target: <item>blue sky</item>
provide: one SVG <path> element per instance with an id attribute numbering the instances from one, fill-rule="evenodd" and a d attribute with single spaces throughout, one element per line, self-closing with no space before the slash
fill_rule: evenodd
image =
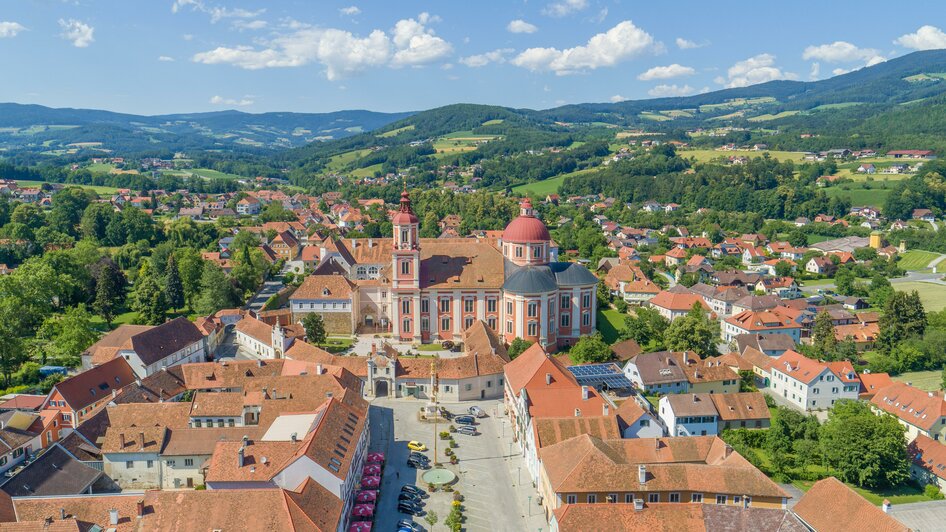
<path id="1" fill-rule="evenodd" d="M 844 1 L 794 1 L 789 3 L 679 0 L 671 4 L 625 0 L 438 1 L 200 0 L 4 0 L 0 8 L 0 101 L 103 109 L 144 114 L 219 110 L 320 112 L 356 108 L 383 111 L 419 110 L 457 102 L 496 104 L 515 107 L 546 108 L 569 103 L 610 101 L 688 94 L 779 79 L 819 79 L 921 49 L 946 48 L 946 14 L 938 2 L 884 2 Z"/>

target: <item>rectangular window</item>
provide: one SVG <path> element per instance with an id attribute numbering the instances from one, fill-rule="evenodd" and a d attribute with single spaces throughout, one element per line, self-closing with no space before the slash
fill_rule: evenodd
<path id="1" fill-rule="evenodd" d="M 538 324 L 535 322 L 529 322 L 528 325 L 528 333 L 527 331 L 528 336 L 537 336 L 538 332 Z"/>
<path id="2" fill-rule="evenodd" d="M 474 320 L 472 316 L 467 316 L 464 321 L 464 329 L 469 329 L 472 325 Z"/>
<path id="3" fill-rule="evenodd" d="M 515 256 L 516 258 L 520 258 L 523 256 L 522 247 L 520 246 L 516 246 L 515 249 Z"/>
<path id="4" fill-rule="evenodd" d="M 674 503 L 679 503 L 680 501 L 680 494 L 678 493 L 670 493 L 669 496 L 669 502 Z"/>
<path id="5" fill-rule="evenodd" d="M 439 304 L 440 308 L 440 312 L 445 313 L 449 312 L 450 310 L 450 299 L 448 298 L 443 298 L 445 299 L 441 299 Z"/>
<path id="6" fill-rule="evenodd" d="M 701 493 L 695 493 L 691 494 L 691 502 L 696 503 L 702 503 L 703 501 L 703 494 Z"/>
<path id="7" fill-rule="evenodd" d="M 134 461 L 126 461 L 126 469 L 133 469 L 134 467 Z"/>
<path id="8" fill-rule="evenodd" d="M 570 308 L 570 305 L 571 299 L 569 295 L 562 295 L 561 298 L 561 307 L 562 309 L 566 309 Z"/>
<path id="9" fill-rule="evenodd" d="M 589 308 L 591 305 L 591 298 L 590 294 L 586 293 L 582 295 L 582 307 L 585 308 Z"/>
<path id="10" fill-rule="evenodd" d="M 401 301 L 401 305 L 402 309 L 401 310 L 402 314 L 410 314 L 410 300 L 406 299 L 405 299 Z"/>
<path id="11" fill-rule="evenodd" d="M 421 312 L 424 313 L 429 313 L 429 300 L 425 298 L 421 300 Z"/>
<path id="12" fill-rule="evenodd" d="M 496 319 L 493 317 L 491 317 L 487 319 L 487 324 L 489 328 L 495 331 L 496 329 Z"/>
<path id="13" fill-rule="evenodd" d="M 566 495 L 566 503 L 569 504 L 576 504 L 577 502 L 577 495 L 569 494 L 570 495 Z"/>
<path id="14" fill-rule="evenodd" d="M 421 318 L 421 331 L 424 332 L 429 332 L 429 318 L 425 316 Z"/>
<path id="15" fill-rule="evenodd" d="M 652 503 L 656 503 L 660 502 L 660 497 L 659 493 L 652 493 L 648 494 L 648 502 Z"/>
<path id="16" fill-rule="evenodd" d="M 472 385 L 471 384 L 467 384 L 465 385 L 466 391 L 471 391 L 472 387 Z"/>
<path id="17" fill-rule="evenodd" d="M 529 317 L 533 317 L 533 318 L 538 316 L 538 303 L 534 302 L 529 302 L 527 308 L 527 316 Z"/>
<path id="18" fill-rule="evenodd" d="M 496 312 L 497 306 L 497 300 L 494 298 L 488 298 L 487 301 L 487 312 L 493 313 Z"/>
<path id="19" fill-rule="evenodd" d="M 590 313 L 586 312 L 585 311 L 582 315 L 582 325 L 585 326 L 589 326 L 590 324 Z"/>
<path id="20" fill-rule="evenodd" d="M 188 458 L 184 460 L 184 465 L 190 467 L 188 466 L 193 466 L 193 459 L 189 458 Z"/>
<path id="21" fill-rule="evenodd" d="M 411 329 L 411 320 L 409 319 L 404 319 L 402 323 L 402 332 L 410 333 Z"/>
<path id="22" fill-rule="evenodd" d="M 175 460 L 167 460 L 166 463 L 169 467 L 174 467 L 176 463 Z"/>
<path id="23" fill-rule="evenodd" d="M 401 264 L 401 273 L 404 275 L 410 275 L 411 271 L 411 266 L 410 261 L 403 261 Z"/>
<path id="24" fill-rule="evenodd" d="M 624 498 L 624 502 L 630 504 L 634 502 L 634 495 L 631 493 L 626 493 Z"/>
<path id="25" fill-rule="evenodd" d="M 199 419 L 195 419 L 194 422 L 194 427 L 197 428 L 201 428 L 202 424 L 201 420 Z"/>
<path id="26" fill-rule="evenodd" d="M 541 252 L 542 248 L 539 246 L 537 246 L 533 248 L 533 257 L 538 258 L 541 256 Z"/>
<path id="27" fill-rule="evenodd" d="M 587 503 L 596 503 L 597 501 L 597 495 L 595 494 L 588 494 L 587 497 Z"/>
<path id="28" fill-rule="evenodd" d="M 618 502 L 618 496 L 616 493 L 612 493 L 608 495 L 608 502 L 610 503 L 614 503 Z"/>
<path id="29" fill-rule="evenodd" d="M 716 498 L 716 504 L 720 504 L 724 505 L 727 504 L 727 496 L 725 495 L 717 495 Z"/>
<path id="30" fill-rule="evenodd" d="M 146 467 L 150 469 L 151 468 L 153 468 L 153 460 L 147 460 L 147 463 Z"/>
<path id="31" fill-rule="evenodd" d="M 564 327 L 569 327 L 570 325 L 570 314 L 562 314 L 561 317 L 561 326 Z"/>
<path id="32" fill-rule="evenodd" d="M 450 319 L 446 317 L 445 317 L 441 319 L 441 331 L 449 331 L 450 329 Z"/>
<path id="33" fill-rule="evenodd" d="M 512 334 L 513 332 L 513 322 L 511 321 L 507 321 L 507 325 L 506 329 L 507 334 Z"/>
<path id="34" fill-rule="evenodd" d="M 465 299 L 464 302 L 464 312 L 469 313 L 475 312 L 474 311 L 474 300 L 472 299 Z"/>
<path id="35" fill-rule="evenodd" d="M 514 311 L 513 308 L 513 304 L 511 301 L 506 303 L 506 311 L 507 315 L 512 315 Z"/>

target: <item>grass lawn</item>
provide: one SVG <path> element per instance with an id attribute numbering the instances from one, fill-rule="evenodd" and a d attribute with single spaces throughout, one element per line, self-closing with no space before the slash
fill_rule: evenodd
<path id="1" fill-rule="evenodd" d="M 878 182 L 865 182 L 856 186 L 845 184 L 846 185 L 828 187 L 823 189 L 828 197 L 845 197 L 849 199 L 852 205 L 859 206 L 871 206 L 877 208 L 882 208 L 888 195 L 893 191 L 889 188 L 879 188 Z"/>
<path id="2" fill-rule="evenodd" d="M 352 162 L 366 155 L 372 151 L 369 149 L 364 149 L 360 150 L 354 150 L 342 153 L 331 157 L 325 169 L 330 172 L 336 171 L 340 170 Z"/>
<path id="3" fill-rule="evenodd" d="M 414 348 L 416 351 L 425 352 L 430 352 L 443 350 L 442 344 L 438 343 L 431 343 L 429 344 L 420 344 Z"/>
<path id="4" fill-rule="evenodd" d="M 769 114 L 764 114 L 753 117 L 746 119 L 750 122 L 759 122 L 773 120 L 787 117 L 792 116 L 799 113 L 801 111 L 794 110 L 792 111 L 785 111 L 775 114 L 767 113 Z"/>
<path id="5" fill-rule="evenodd" d="M 596 168 L 590 168 L 568 173 L 540 181 L 519 185 L 512 188 L 513 194 L 532 194 L 542 196 L 558 192 L 559 188 L 567 177 L 587 174 L 596 171 Z"/>
<path id="6" fill-rule="evenodd" d="M 903 283 L 897 283 L 892 286 L 899 291 L 911 291 L 916 290 L 918 293 L 926 311 L 939 311 L 946 307 L 946 285 L 922 282 L 907 282 Z"/>
<path id="7" fill-rule="evenodd" d="M 87 168 L 90 172 L 100 174 L 107 174 L 116 168 L 114 165 L 106 163 L 95 163 L 87 166 Z"/>
<path id="8" fill-rule="evenodd" d="M 822 286 L 832 284 L 834 283 L 834 279 L 830 278 L 826 278 L 822 279 L 802 280 L 798 282 L 800 286 Z"/>
<path id="9" fill-rule="evenodd" d="M 378 164 L 367 166 L 369 167 L 360 168 L 356 169 L 351 172 L 351 175 L 355 177 L 369 177 L 373 176 L 376 171 L 380 172 L 382 168 L 382 164 L 378 163 Z"/>
<path id="10" fill-rule="evenodd" d="M 350 349 L 353 344 L 353 340 L 349 337 L 327 337 L 325 342 L 317 345 L 330 353 L 338 353 Z"/>
<path id="11" fill-rule="evenodd" d="M 645 396 L 648 402 L 653 406 L 655 410 L 659 408 L 659 397 L 657 396 Z"/>
<path id="12" fill-rule="evenodd" d="M 824 235 L 813 234 L 809 234 L 807 237 L 808 245 L 810 246 L 814 244 L 837 238 L 832 236 Z"/>
<path id="13" fill-rule="evenodd" d="M 911 385 L 926 391 L 940 391 L 942 382 L 942 372 L 937 370 L 924 371 L 908 372 L 892 377 L 896 381 L 913 383 Z"/>
<path id="14" fill-rule="evenodd" d="M 876 506 L 880 506 L 884 499 L 889 499 L 893 505 L 909 503 L 928 501 L 932 500 L 924 494 L 923 489 L 916 483 L 910 481 L 894 488 L 879 490 L 869 490 L 861 488 L 848 484 L 848 486 Z M 813 481 L 804 481 L 798 480 L 792 482 L 793 485 L 804 492 L 808 491 L 814 483 Z"/>
<path id="15" fill-rule="evenodd" d="M 755 157 L 760 157 L 767 153 L 773 158 L 780 160 L 787 160 L 800 161 L 804 159 L 804 152 L 774 151 L 731 150 L 733 151 L 701 150 L 697 149 L 695 150 L 680 150 L 679 155 L 683 157 L 693 157 L 699 162 L 707 162 L 720 157 L 738 156 Z"/>
<path id="16" fill-rule="evenodd" d="M 208 179 L 219 179 L 236 180 L 247 179 L 247 176 L 244 176 L 217 171 L 212 169 L 200 168 L 193 169 L 171 170 L 163 172 L 171 175 L 186 176 L 193 174 L 195 174 Z"/>
<path id="17" fill-rule="evenodd" d="M 92 190 L 99 194 L 114 194 L 118 189 L 114 187 L 98 186 L 89 185 L 71 184 L 62 184 L 68 187 L 69 186 L 73 186 L 82 188 Z M 41 181 L 21 180 L 16 180 L 17 184 L 22 187 L 39 187 L 46 182 Z"/>
<path id="18" fill-rule="evenodd" d="M 910 250 L 901 255 L 901 260 L 897 263 L 900 267 L 906 270 L 921 270 L 926 269 L 930 262 L 938 257 L 940 254 L 921 250 Z"/>
<path id="19" fill-rule="evenodd" d="M 610 344 L 615 343 L 618 339 L 620 332 L 624 327 L 624 319 L 625 315 L 614 309 L 599 310 L 597 313 L 597 328 L 601 333 L 604 341 Z"/>
<path id="20" fill-rule="evenodd" d="M 382 138 L 386 138 L 393 137 L 402 132 L 407 131 L 414 130 L 416 126 L 412 124 L 399 128 L 377 135 L 377 137 Z"/>

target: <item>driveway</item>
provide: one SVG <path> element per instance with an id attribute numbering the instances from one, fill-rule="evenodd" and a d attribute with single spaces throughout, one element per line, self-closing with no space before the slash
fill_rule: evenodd
<path id="1" fill-rule="evenodd" d="M 509 425 L 506 419 L 496 417 L 498 400 L 461 403 L 442 404 L 453 413 L 465 412 L 474 403 L 489 412 L 489 416 L 478 421 L 478 436 L 453 435 L 459 445 L 455 451 L 460 460 L 457 466 L 446 466 L 458 474 L 459 479 L 452 487 L 464 496 L 465 530 L 500 531 L 514 531 L 547 529 L 547 524 L 537 502 L 537 496 L 516 448 L 511 442 Z M 385 451 L 387 461 L 382 481 L 381 498 L 378 504 L 375 525 L 378 530 L 393 530 L 398 519 L 407 517 L 396 511 L 396 500 L 401 485 L 409 483 L 424 487 L 420 476 L 423 472 L 406 467 L 406 459 L 409 454 L 406 444 L 411 440 L 421 441 L 432 449 L 425 453 L 433 458 L 434 426 L 417 420 L 417 413 L 424 400 L 382 398 L 374 401 L 371 407 L 371 451 Z M 433 510 L 438 515 L 438 523 L 433 529 L 444 529 L 443 523 L 450 511 L 453 494 L 437 491 L 426 500 L 425 511 Z M 445 462 L 443 441 L 438 441 L 438 457 Z M 428 529 L 423 517 L 415 517 L 414 521 Z M 445 425 L 439 425 L 437 430 L 445 430 Z M 523 484 L 518 484 L 520 471 Z"/>
<path id="2" fill-rule="evenodd" d="M 239 346 L 235 343 L 235 334 L 231 332 L 227 334 L 217 347 L 214 353 L 215 359 L 230 358 L 237 360 L 256 360 L 260 358 L 251 351 L 243 347 Z"/>
<path id="3" fill-rule="evenodd" d="M 270 297 L 280 291 L 283 286 L 282 280 L 269 280 L 264 282 L 263 286 L 247 303 L 246 308 L 255 311 L 260 311 Z"/>

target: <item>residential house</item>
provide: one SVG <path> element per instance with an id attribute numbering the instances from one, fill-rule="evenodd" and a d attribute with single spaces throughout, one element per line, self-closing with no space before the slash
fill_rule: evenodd
<path id="1" fill-rule="evenodd" d="M 836 271 L 837 267 L 829 257 L 823 256 L 816 257 L 812 257 L 806 264 L 805 269 L 807 272 L 819 275 L 824 275 L 831 276 Z"/>
<path id="2" fill-rule="evenodd" d="M 140 332 L 131 336 L 129 342 L 118 349 L 115 356 L 123 358 L 129 363 L 139 378 L 143 378 L 158 372 L 163 368 L 186 363 L 201 362 L 205 360 L 206 352 L 205 336 L 195 324 L 182 316 Z"/>
<path id="3" fill-rule="evenodd" d="M 253 197 L 247 196 L 238 201 L 236 205 L 236 212 L 240 215 L 258 215 L 261 209 L 261 205 L 259 200 Z"/>
<path id="4" fill-rule="evenodd" d="M 857 400 L 859 391 L 859 381 L 856 373 L 849 362 L 826 363 L 811 359 L 795 351 L 787 351 L 772 363 L 770 385 L 773 392 L 779 395 L 796 408 L 803 411 L 828 409 L 839 400 L 847 399 Z"/>
<path id="5" fill-rule="evenodd" d="M 802 326 L 793 319 L 788 313 L 782 310 L 786 307 L 776 307 L 772 309 L 759 311 L 746 310 L 724 319 L 722 323 L 721 334 L 723 341 L 730 342 L 739 335 L 748 334 L 786 334 L 796 343 L 800 341 L 801 337 Z"/>
<path id="6" fill-rule="evenodd" d="M 625 376 L 640 390 L 649 395 L 690 392 L 697 393 L 727 393 L 739 390 L 739 375 L 727 366 L 703 360 L 693 352 L 665 352 L 643 353 L 629 360 L 623 368 Z"/>
<path id="7" fill-rule="evenodd" d="M 706 303 L 717 316 L 724 317 L 732 315 L 733 311 L 733 304 L 749 294 L 749 290 L 742 286 L 715 286 L 702 283 L 698 283 L 690 287 L 690 291 L 701 296 Z"/>
<path id="8" fill-rule="evenodd" d="M 888 514 L 889 501 L 884 501 L 883 510 L 834 477 L 828 477 L 813 484 L 795 505 L 793 511 L 810 529 L 820 532 L 846 532 L 853 529 L 868 530 L 875 532 L 907 532 L 911 530 Z M 830 511 L 826 511 L 825 502 L 830 500 Z"/>
<path id="9" fill-rule="evenodd" d="M 663 290 L 654 296 L 648 303 L 649 306 L 657 310 L 659 314 L 668 320 L 672 321 L 687 314 L 697 305 L 708 312 L 711 310 L 702 297 L 694 293 L 679 291 L 671 291 Z"/>
<path id="10" fill-rule="evenodd" d="M 935 440 L 925 435 L 920 434 L 908 444 L 907 451 L 911 460 L 910 477 L 922 485 L 934 485 L 942 492 L 946 492 L 946 445 L 941 441 Z"/>
<path id="11" fill-rule="evenodd" d="M 924 209 L 914 209 L 912 213 L 912 219 L 916 220 L 920 220 L 928 222 L 935 222 L 935 216 L 930 209 Z"/>
<path id="12" fill-rule="evenodd" d="M 908 441 L 922 435 L 937 441 L 946 441 L 946 402 L 942 391 L 936 392 L 927 392 L 903 382 L 894 382 L 890 385 L 875 391 L 874 396 L 870 402 L 872 409 L 876 412 L 885 412 L 894 416 L 906 429 L 906 436 Z"/>
<path id="13" fill-rule="evenodd" d="M 296 236 L 291 231 L 282 231 L 273 238 L 269 244 L 269 246 L 277 255 L 281 259 L 288 261 L 296 260 L 300 252 L 300 243 Z"/>
<path id="14" fill-rule="evenodd" d="M 747 428 L 752 429 L 763 429 L 769 427 L 771 414 L 765 400 L 765 396 L 760 392 L 739 392 L 737 393 L 722 393 L 709 395 L 715 406 L 718 414 L 719 424 L 716 430 L 720 433 L 727 429 Z"/>
<path id="15" fill-rule="evenodd" d="M 797 344 L 790 335 L 780 334 L 744 334 L 738 335 L 734 338 L 737 345 L 737 350 L 741 355 L 749 346 L 770 357 L 776 357 L 780 356 L 786 351 L 793 349 Z"/>
<path id="16" fill-rule="evenodd" d="M 49 433 L 45 434 L 47 443 L 58 441 L 62 435 L 61 430 L 76 428 L 100 406 L 105 404 L 126 386 L 135 382 L 137 377 L 131 365 L 122 357 L 118 357 L 68 378 L 56 384 L 49 393 L 43 409 L 58 412 L 59 434 Z"/>
<path id="17" fill-rule="evenodd" d="M 717 434 L 718 418 L 718 413 L 714 404 L 708 394 L 692 393 L 688 394 L 671 394 L 660 397 L 658 404 L 659 415 L 670 436 L 712 436 Z"/>

